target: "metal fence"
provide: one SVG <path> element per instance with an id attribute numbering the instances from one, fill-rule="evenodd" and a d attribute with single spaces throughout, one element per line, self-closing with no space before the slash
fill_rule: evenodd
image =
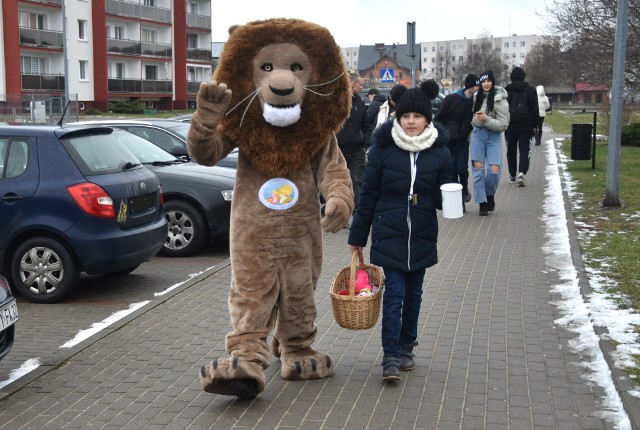
<path id="1" fill-rule="evenodd" d="M 77 94 L 70 95 L 70 103 L 66 103 L 64 95 L 56 94 L 48 94 L 39 92 L 30 94 L 0 94 L 0 122 L 13 123 L 57 123 L 61 119 L 66 106 L 66 111 L 64 114 L 66 122 L 79 120 L 80 104 L 78 100 Z"/>

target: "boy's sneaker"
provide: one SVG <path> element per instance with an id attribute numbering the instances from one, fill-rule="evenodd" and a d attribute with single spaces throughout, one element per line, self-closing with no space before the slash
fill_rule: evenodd
<path id="1" fill-rule="evenodd" d="M 523 187 L 525 186 L 525 182 L 524 175 L 521 171 L 518 175 L 517 180 L 517 186 L 519 187 Z"/>
<path id="2" fill-rule="evenodd" d="M 509 182 L 511 183 L 515 183 L 516 181 L 516 177 L 514 176 L 510 176 L 509 178 Z"/>

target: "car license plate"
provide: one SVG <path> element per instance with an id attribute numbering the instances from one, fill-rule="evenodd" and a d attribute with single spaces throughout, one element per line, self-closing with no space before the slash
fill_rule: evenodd
<path id="1" fill-rule="evenodd" d="M 14 298 L 12 301 L 4 305 L 0 309 L 0 330 L 4 330 L 14 324 L 18 319 L 18 313 L 17 304 Z"/>

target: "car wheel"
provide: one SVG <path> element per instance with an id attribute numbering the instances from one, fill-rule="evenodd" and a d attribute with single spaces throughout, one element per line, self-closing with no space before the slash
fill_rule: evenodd
<path id="1" fill-rule="evenodd" d="M 164 207 L 165 217 L 168 223 L 168 234 L 164 245 L 160 252 L 163 255 L 173 257 L 183 257 L 195 254 L 202 249 L 207 239 L 206 226 L 204 218 L 195 206 L 187 202 L 176 200 L 165 202 Z"/>
<path id="2" fill-rule="evenodd" d="M 19 246 L 13 256 L 11 263 L 11 274 L 14 285 L 21 294 L 30 300 L 37 303 L 53 303 L 58 301 L 75 288 L 80 275 L 80 271 L 74 258 L 65 246 L 53 239 L 45 237 L 36 237 L 29 239 Z"/>

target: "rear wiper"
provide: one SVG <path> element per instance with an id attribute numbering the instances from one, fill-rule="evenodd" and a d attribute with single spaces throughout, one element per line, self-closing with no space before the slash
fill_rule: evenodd
<path id="1" fill-rule="evenodd" d="M 140 165 L 140 163 L 137 163 L 127 162 L 123 165 L 122 169 L 123 171 L 128 170 Z"/>
<path id="2" fill-rule="evenodd" d="M 171 161 L 155 161 L 142 163 L 146 165 L 161 166 L 167 166 L 177 164 L 182 162 L 178 160 L 173 160 Z"/>

